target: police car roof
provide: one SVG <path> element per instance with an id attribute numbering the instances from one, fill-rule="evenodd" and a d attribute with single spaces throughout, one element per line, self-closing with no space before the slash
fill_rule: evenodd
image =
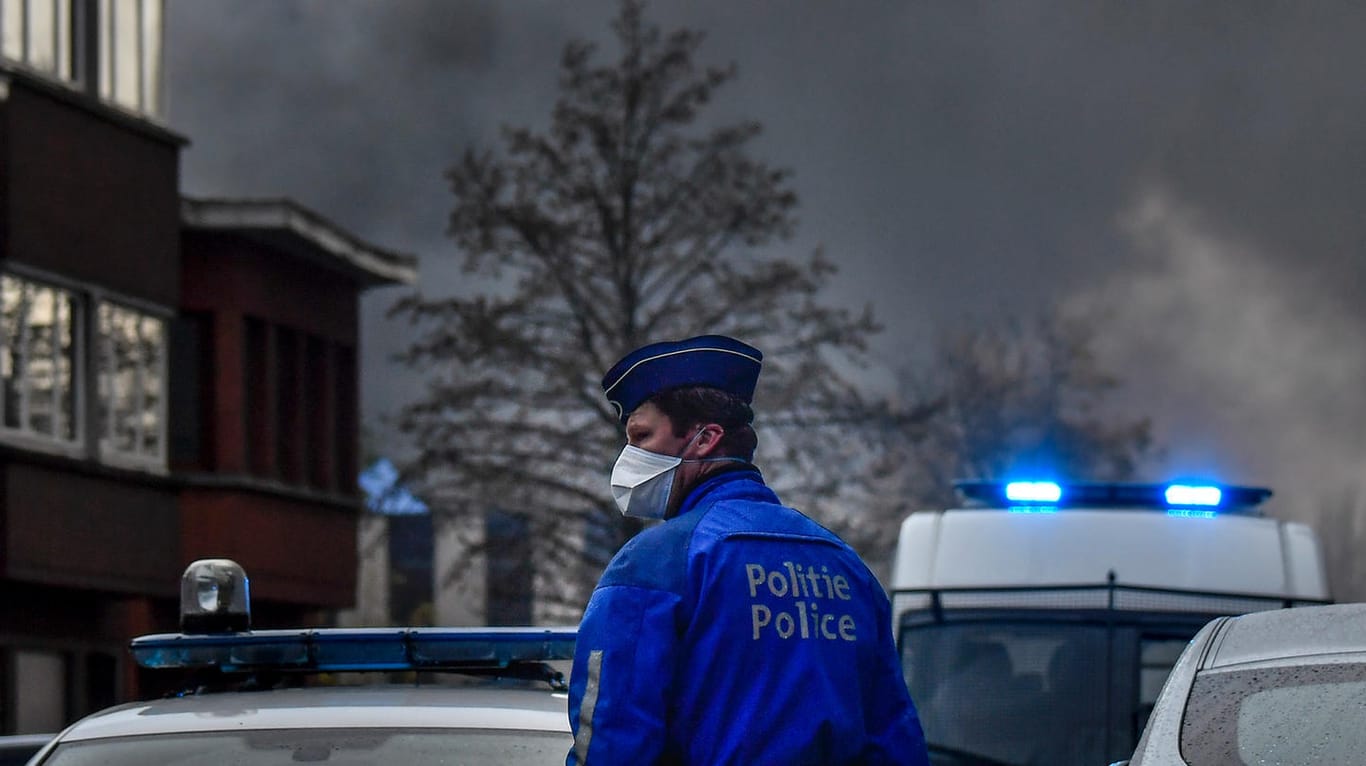
<path id="1" fill-rule="evenodd" d="M 245 730 L 331 728 L 409 728 L 525 730 L 568 733 L 567 695 L 539 689 L 464 687 L 344 686 L 205 694 L 125 704 L 84 717 L 60 736 L 62 741 L 90 740 L 110 737 Z"/>

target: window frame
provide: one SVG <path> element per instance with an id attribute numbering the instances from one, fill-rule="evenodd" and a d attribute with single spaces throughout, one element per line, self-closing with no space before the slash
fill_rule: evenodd
<path id="1" fill-rule="evenodd" d="M 56 639 L 39 642 L 31 637 L 5 632 L 0 634 L 0 730 L 15 731 L 23 690 L 18 683 L 16 661 L 20 652 L 57 654 L 63 658 L 65 716 L 68 724 L 78 718 L 105 708 L 124 697 L 127 684 L 125 674 L 131 660 L 125 657 L 126 648 L 118 643 L 111 643 L 98 640 Z M 91 660 L 109 660 L 108 684 L 101 684 L 93 672 Z"/>
<path id="2" fill-rule="evenodd" d="M 0 270 L 0 274 L 26 283 L 65 292 L 71 297 L 70 329 L 73 349 L 70 381 L 72 401 L 71 413 L 73 437 L 68 439 L 52 434 L 44 434 L 27 427 L 22 416 L 20 427 L 9 427 L 0 416 L 0 442 L 28 449 L 73 457 L 84 457 L 86 453 L 86 421 L 85 414 L 88 394 L 84 383 L 86 379 L 87 340 L 85 322 L 87 307 L 83 292 L 66 281 L 29 273 L 25 270 L 8 266 Z M 3 336 L 0 336 L 0 350 L 7 348 Z M 0 388 L 0 409 L 4 402 L 4 391 Z"/>
<path id="3" fill-rule="evenodd" d="M 94 24 L 97 82 L 91 84 L 91 89 L 102 101 L 141 115 L 159 116 L 164 102 L 164 60 L 166 9 L 164 0 L 96 0 Z M 121 71 L 120 65 L 131 63 L 135 69 L 129 81 Z M 121 23 L 132 20 L 132 38 L 127 37 Z M 125 88 L 131 89 L 132 93 L 124 93 Z M 131 54 L 125 46 L 132 46 Z"/>
<path id="4" fill-rule="evenodd" d="M 83 13 L 83 3 L 78 0 L 0 0 L 0 56 L 31 71 L 70 86 L 79 86 L 81 69 L 79 58 L 80 21 L 78 16 Z M 40 62 L 36 55 L 32 35 L 38 15 L 34 9 L 46 5 L 49 13 L 51 40 L 47 41 L 51 62 Z M 5 50 L 4 37 L 13 34 L 8 28 L 10 21 L 17 23 L 17 56 Z"/>
<path id="5" fill-rule="evenodd" d="M 169 474 L 170 398 L 170 331 L 177 313 L 174 309 L 10 261 L 0 268 L 0 274 L 64 291 L 72 296 L 72 395 L 75 438 L 71 441 L 45 437 L 30 431 L 6 427 L 0 418 L 0 443 L 24 449 L 89 461 L 119 468 L 137 470 L 164 475 Z M 157 408 L 159 453 L 154 456 L 109 449 L 104 444 L 101 350 L 105 343 L 99 321 L 100 307 L 107 303 L 161 321 L 162 328 L 158 369 L 161 385 Z"/>
<path id="6" fill-rule="evenodd" d="M 0 60 L 69 89 L 89 95 L 110 107 L 141 117 L 162 121 L 166 102 L 165 64 L 167 13 L 167 0 L 0 0 Z M 52 61 L 42 61 L 31 39 L 36 19 L 50 19 L 51 39 L 45 47 Z M 4 43 L 6 35 L 14 36 L 9 46 Z M 131 64 L 134 71 L 120 73 Z"/>
<path id="7" fill-rule="evenodd" d="M 92 396 L 95 424 L 93 439 L 96 457 L 100 462 L 110 465 L 166 471 L 169 459 L 168 441 L 169 435 L 169 335 L 172 316 L 163 309 L 149 310 L 146 304 L 102 292 L 92 292 L 90 311 L 96 343 L 91 344 L 90 357 Z M 160 351 L 155 371 L 160 384 L 157 408 L 157 454 L 153 455 L 141 451 L 137 446 L 144 432 L 139 428 L 134 450 L 128 451 L 114 447 L 113 430 L 114 424 L 113 409 L 104 392 L 105 363 L 112 356 L 108 351 L 111 338 L 104 333 L 102 325 L 103 308 L 108 306 L 132 312 L 140 318 L 153 318 L 161 323 Z M 140 379 L 144 378 L 147 366 L 141 363 L 136 373 Z M 139 343 L 143 339 L 139 330 Z"/>

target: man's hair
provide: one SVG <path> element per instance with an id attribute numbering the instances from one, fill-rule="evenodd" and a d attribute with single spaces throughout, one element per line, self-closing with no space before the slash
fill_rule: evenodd
<path id="1" fill-rule="evenodd" d="M 753 409 L 737 396 L 716 388 L 699 386 L 672 388 L 658 393 L 648 399 L 671 420 L 675 436 L 684 437 L 695 425 L 715 423 L 721 426 L 725 433 L 718 445 L 721 455 L 752 461 L 757 444 L 757 435 L 752 427 Z"/>

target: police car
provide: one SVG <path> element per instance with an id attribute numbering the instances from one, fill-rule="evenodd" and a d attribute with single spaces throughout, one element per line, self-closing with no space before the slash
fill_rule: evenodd
<path id="1" fill-rule="evenodd" d="M 182 689 L 167 698 L 121 705 L 84 717 L 60 733 L 28 763 L 43 766 L 178 764 L 282 764 L 306 762 L 337 764 L 506 764 L 528 766 L 562 763 L 571 744 L 563 676 L 548 663 L 573 659 L 574 628 L 377 629 L 249 630 L 248 580 L 241 567 L 226 559 L 191 563 L 181 582 L 182 633 L 145 636 L 133 640 L 130 650 L 139 666 L 184 677 Z M 383 672 L 404 674 L 404 684 L 354 681 Z M 437 674 L 464 680 L 442 683 Z"/>
<path id="2" fill-rule="evenodd" d="M 1200 483 L 1068 483 L 1024 478 L 1014 481 L 962 481 L 956 486 L 964 501 L 959 508 L 913 512 L 903 523 L 893 570 L 895 622 L 906 680 L 918 708 L 935 764 L 1037 766 L 1108 763 L 1132 753 L 1167 674 L 1192 637 L 1211 619 L 1225 615 L 1324 603 L 1330 598 L 1317 536 L 1307 525 L 1271 518 L 1262 508 L 1273 493 L 1266 488 Z"/>

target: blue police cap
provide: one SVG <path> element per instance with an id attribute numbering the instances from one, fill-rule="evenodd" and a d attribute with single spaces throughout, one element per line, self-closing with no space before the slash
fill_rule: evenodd
<path id="1" fill-rule="evenodd" d="M 635 350 L 620 360 L 607 372 L 602 381 L 603 390 L 622 422 L 641 404 L 659 392 L 683 386 L 701 386 L 721 389 L 751 404 L 761 366 L 762 352 L 735 339 L 719 335 L 706 335 L 683 340 L 654 343 Z"/>

